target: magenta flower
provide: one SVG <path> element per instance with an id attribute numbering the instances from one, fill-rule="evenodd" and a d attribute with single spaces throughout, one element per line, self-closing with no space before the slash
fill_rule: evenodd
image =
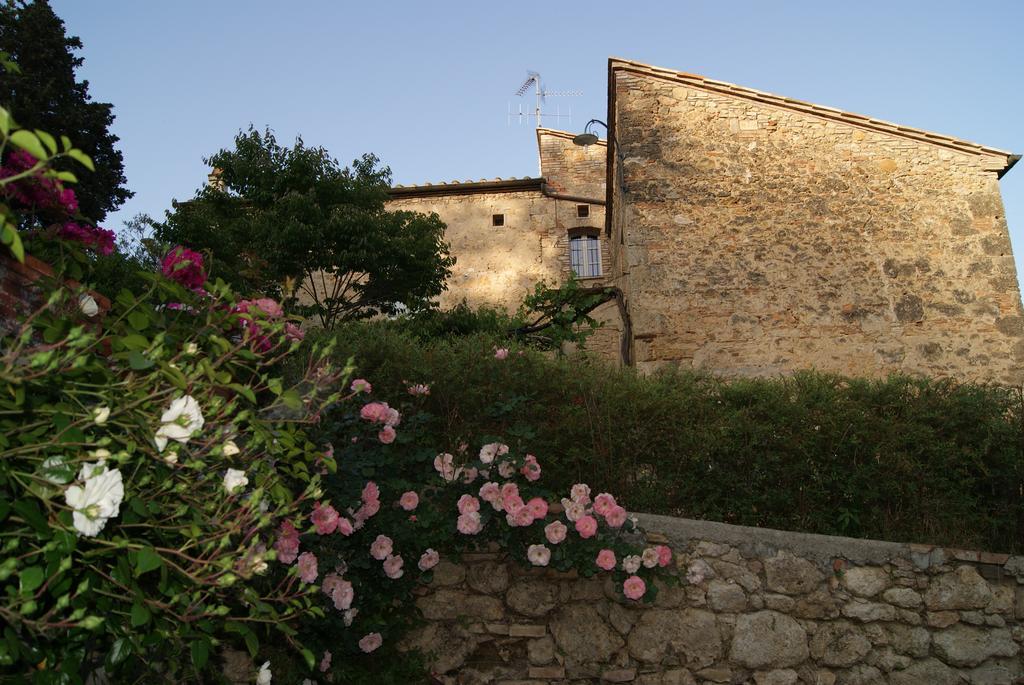
<path id="1" fill-rule="evenodd" d="M 508 348 L 495 348 L 494 358 L 499 360 L 503 360 L 507 359 L 509 352 Z"/>
<path id="2" fill-rule="evenodd" d="M 346 537 L 352 535 L 354 531 L 354 528 L 352 524 L 348 519 L 343 517 L 339 517 L 337 525 L 337 531 Z"/>
<path id="3" fill-rule="evenodd" d="M 206 281 L 206 275 L 203 270 L 203 256 L 182 246 L 177 246 L 168 253 L 164 258 L 161 265 L 161 271 L 164 276 L 186 287 L 196 291 L 200 290 Z"/>
<path id="4" fill-rule="evenodd" d="M 374 481 L 368 481 L 361 492 L 361 498 L 363 502 L 379 501 L 380 493 L 379 488 Z"/>
<path id="5" fill-rule="evenodd" d="M 658 566 L 665 567 L 671 563 L 672 553 L 670 548 L 664 545 L 657 545 L 655 549 L 658 555 Z"/>
<path id="6" fill-rule="evenodd" d="M 291 322 L 287 322 L 285 325 L 285 336 L 288 341 L 302 341 L 304 338 L 304 331 L 295 324 Z"/>
<path id="7" fill-rule="evenodd" d="M 279 536 L 273 546 L 277 553 L 277 559 L 283 563 L 290 564 L 295 560 L 298 554 L 299 546 L 299 537 L 298 532 L 292 524 L 288 521 L 283 521 L 279 529 Z"/>

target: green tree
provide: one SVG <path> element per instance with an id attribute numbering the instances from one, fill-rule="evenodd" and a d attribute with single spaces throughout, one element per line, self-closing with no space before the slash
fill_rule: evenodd
<path id="1" fill-rule="evenodd" d="M 171 244 L 186 244 L 212 254 L 211 274 L 223 278 L 245 294 L 281 297 L 302 313 L 317 316 L 327 329 L 342 321 L 430 308 L 430 300 L 442 292 L 454 260 L 444 239 L 445 224 L 435 215 L 385 209 L 392 175 L 370 154 L 354 161 L 351 168 L 342 168 L 323 147 L 307 147 L 299 137 L 292 148 L 280 146 L 271 131 L 259 132 L 251 127 L 236 136 L 234 150 L 223 150 L 203 160 L 216 170 L 218 180 L 199 191 L 193 200 L 175 204 L 163 223 L 156 225 L 156 239 Z"/>
<path id="2" fill-rule="evenodd" d="M 73 52 L 83 48 L 79 37 L 66 35 L 64 24 L 45 0 L 29 3 L 8 1 L 0 5 L 0 51 L 6 52 L 20 68 L 19 73 L 0 73 L 0 98 L 22 128 L 57 131 L 70 137 L 78 147 L 92 158 L 96 169 L 94 173 L 81 174 L 75 189 L 81 214 L 95 221 L 102 221 L 108 212 L 115 210 L 134 194 L 125 187 L 122 153 L 114 147 L 119 138 L 108 131 L 114 119 L 111 104 L 91 101 L 88 81 L 77 81 L 75 71 L 84 61 Z M 55 169 L 77 171 L 69 160 L 59 160 L 54 165 Z"/>

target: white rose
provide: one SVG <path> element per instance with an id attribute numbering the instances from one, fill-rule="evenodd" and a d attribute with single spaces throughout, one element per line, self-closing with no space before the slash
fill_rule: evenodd
<path id="1" fill-rule="evenodd" d="M 184 444 L 188 442 L 194 432 L 201 430 L 205 422 L 197 401 L 189 395 L 175 399 L 161 417 L 161 425 L 155 436 L 155 441 L 159 451 L 163 452 L 169 440 L 174 440 Z"/>
<path id="2" fill-rule="evenodd" d="M 239 454 L 240 450 L 236 444 L 233 440 L 227 440 L 223 445 L 222 451 L 224 456 L 229 457 Z"/>
<path id="3" fill-rule="evenodd" d="M 93 464 L 84 463 L 78 479 L 84 482 L 82 486 L 75 485 L 68 487 L 64 494 L 67 505 L 73 509 L 73 525 L 80 535 L 92 537 L 97 535 L 104 527 L 107 520 L 119 514 L 119 507 L 124 498 L 124 491 L 122 475 L 118 469 L 107 469 L 103 460 Z"/>
<path id="4" fill-rule="evenodd" d="M 641 557 L 636 555 L 625 556 L 622 562 L 622 567 L 624 571 L 632 574 L 638 571 L 642 563 Z"/>
<path id="5" fill-rule="evenodd" d="M 108 419 L 111 411 L 109 407 L 104 406 L 102 407 L 95 407 L 92 411 L 92 420 L 97 425 L 103 425 Z"/>
<path id="6" fill-rule="evenodd" d="M 198 352 L 198 346 L 195 342 L 191 342 L 186 345 L 184 349 L 184 353 L 189 356 L 194 355 Z"/>
<path id="7" fill-rule="evenodd" d="M 237 490 L 244 487 L 249 483 L 244 471 L 235 469 L 229 468 L 225 474 L 223 482 L 225 490 L 231 495 Z"/>
<path id="8" fill-rule="evenodd" d="M 648 547 L 642 552 L 642 563 L 645 568 L 653 568 L 658 565 L 658 553 L 654 548 Z"/>
<path id="9" fill-rule="evenodd" d="M 266 661 L 261 666 L 257 674 L 256 685 L 271 685 L 272 677 L 272 673 L 270 669 L 270 662 Z"/>
<path id="10" fill-rule="evenodd" d="M 85 316 L 90 318 L 96 316 L 99 312 L 99 307 L 95 299 L 91 295 L 85 294 L 81 294 L 78 301 L 80 310 Z"/>
<path id="11" fill-rule="evenodd" d="M 547 546 L 535 544 L 529 546 L 527 556 L 530 562 L 535 566 L 547 566 L 550 560 L 551 553 Z"/>

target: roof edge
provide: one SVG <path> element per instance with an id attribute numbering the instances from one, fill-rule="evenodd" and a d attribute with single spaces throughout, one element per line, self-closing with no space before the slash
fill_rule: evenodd
<path id="1" fill-rule="evenodd" d="M 392 199 L 411 197 L 439 195 L 459 195 L 489 193 L 502 193 L 535 190 L 542 193 L 545 181 L 543 177 L 536 178 L 500 179 L 474 182 L 430 184 L 392 187 L 387 191 Z"/>
<path id="2" fill-rule="evenodd" d="M 658 67 L 622 58 L 609 57 L 609 77 L 616 71 L 626 71 L 677 82 L 690 87 L 742 98 L 831 120 L 866 129 L 907 138 L 970 154 L 1003 158 L 1002 166 L 993 168 L 1001 178 L 1015 163 L 1014 155 L 1010 152 L 965 140 L 821 105 L 769 93 L 727 82 L 710 79 L 700 75 Z"/>
<path id="3" fill-rule="evenodd" d="M 538 140 L 538 144 L 542 134 L 571 140 L 579 134 L 560 130 L 538 127 L 536 130 Z M 607 146 L 608 142 L 606 139 L 600 139 L 596 142 L 592 144 L 596 145 Z"/>

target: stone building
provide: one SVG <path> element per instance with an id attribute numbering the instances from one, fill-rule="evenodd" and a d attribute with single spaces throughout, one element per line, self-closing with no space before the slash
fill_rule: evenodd
<path id="1" fill-rule="evenodd" d="M 586 147 L 573 146 L 571 134 L 539 128 L 541 177 L 394 188 L 393 207 L 437 212 L 448 225 L 447 237 L 458 260 L 443 306 L 459 301 L 514 307 L 536 280 L 564 278 L 572 267 L 589 281 L 618 287 L 622 297 L 598 313 L 606 325 L 592 347 L 603 356 L 649 371 L 669 364 L 729 375 L 771 375 L 806 368 L 856 375 L 877 375 L 895 371 L 1008 383 L 1024 381 L 1024 318 L 998 182 L 1019 156 L 961 140 L 697 76 L 618 59 L 609 60 L 608 141 Z"/>

